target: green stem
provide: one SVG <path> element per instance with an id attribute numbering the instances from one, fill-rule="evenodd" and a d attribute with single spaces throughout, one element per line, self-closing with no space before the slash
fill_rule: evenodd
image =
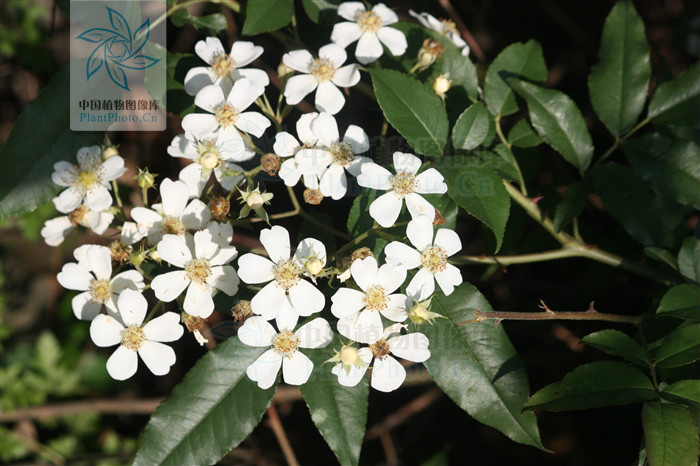
<path id="1" fill-rule="evenodd" d="M 640 325 L 636 325 L 640 336 L 640 340 L 648 362 L 649 370 L 653 385 L 657 394 L 657 400 L 658 396 L 659 389 L 654 360 L 648 347 L 648 342 L 647 344 L 646 338 Z"/>
<path id="2" fill-rule="evenodd" d="M 506 146 L 508 150 L 512 152 L 512 143 L 508 140 L 503 132 L 500 121 L 502 116 L 498 115 L 494 119 L 496 130 L 498 136 L 500 141 Z M 527 189 L 521 169 L 513 154 L 513 159 L 515 166 L 518 175 L 521 192 L 527 197 Z"/>
<path id="3" fill-rule="evenodd" d="M 527 320 L 531 321 L 538 320 L 577 320 L 604 321 L 636 324 L 640 322 L 645 318 L 645 314 L 631 316 L 612 314 L 600 313 L 596 311 L 570 312 L 558 312 L 554 311 L 534 312 L 487 311 L 475 310 L 475 320 L 459 322 L 458 325 L 487 320 Z"/>
<path id="4" fill-rule="evenodd" d="M 114 192 L 117 204 L 119 208 L 122 212 L 124 211 L 122 202 L 119 194 L 119 190 L 118 185 L 116 180 L 112 180 L 112 185 Z"/>
<path id="5" fill-rule="evenodd" d="M 310 222 L 327 231 L 334 235 L 346 240 L 350 240 L 350 236 L 319 220 L 312 215 L 308 213 L 303 210 L 294 191 L 292 187 L 287 186 L 288 193 L 295 210 L 297 211 L 298 215 Z"/>
<path id="6" fill-rule="evenodd" d="M 621 144 L 623 142 L 634 134 L 640 129 L 650 122 L 650 118 L 646 118 L 641 121 L 621 137 L 617 136 L 611 147 L 595 162 L 594 166 L 598 165 L 608 158 L 612 153 L 614 153 Z"/>

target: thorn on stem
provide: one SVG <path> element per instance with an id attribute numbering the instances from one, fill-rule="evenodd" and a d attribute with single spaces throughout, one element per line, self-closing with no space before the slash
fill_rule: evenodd
<path id="1" fill-rule="evenodd" d="M 547 306 L 543 300 L 540 300 L 540 304 L 537 306 L 539 307 L 545 311 L 553 314 L 554 312 Z"/>

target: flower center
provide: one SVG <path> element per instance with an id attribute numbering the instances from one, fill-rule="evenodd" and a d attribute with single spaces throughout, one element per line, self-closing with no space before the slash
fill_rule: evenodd
<path id="1" fill-rule="evenodd" d="M 68 214 L 69 220 L 73 226 L 77 226 L 84 223 L 83 222 L 88 212 L 88 208 L 83 205 L 79 205 L 76 209 L 72 211 Z"/>
<path id="2" fill-rule="evenodd" d="M 374 357 L 380 360 L 384 359 L 389 355 L 390 351 L 387 339 L 383 338 L 370 345 L 370 348 Z"/>
<path id="3" fill-rule="evenodd" d="M 199 162 L 202 167 L 210 170 L 216 168 L 220 163 L 218 154 L 212 151 L 208 151 L 201 155 L 199 159 Z"/>
<path id="4" fill-rule="evenodd" d="M 331 145 L 330 149 L 333 159 L 333 163 L 337 164 L 341 166 L 345 166 L 351 163 L 354 159 L 354 153 L 350 144 L 345 142 L 336 142 Z"/>
<path id="5" fill-rule="evenodd" d="M 78 173 L 78 183 L 82 188 L 87 189 L 91 187 L 91 186 L 99 181 L 99 178 L 96 172 L 92 169 L 87 169 Z"/>
<path id="6" fill-rule="evenodd" d="M 187 231 L 183 223 L 179 218 L 170 216 L 166 216 L 162 221 L 161 228 L 162 234 L 171 234 L 182 235 Z"/>
<path id="7" fill-rule="evenodd" d="M 396 175 L 391 178 L 390 182 L 393 188 L 394 193 L 400 198 L 404 199 L 403 198 L 408 195 L 413 193 L 417 186 L 417 182 L 415 180 L 415 176 L 409 172 L 405 171 L 398 171 Z"/>
<path id="8" fill-rule="evenodd" d="M 363 32 L 376 33 L 382 27 L 383 23 L 382 19 L 371 11 L 366 11 L 359 14 L 357 18 L 357 23 Z"/>
<path id="9" fill-rule="evenodd" d="M 273 268 L 273 274 L 278 285 L 288 291 L 293 286 L 297 284 L 300 279 L 301 270 L 293 260 L 289 259 L 281 262 Z"/>
<path id="10" fill-rule="evenodd" d="M 216 111 L 214 115 L 218 125 L 222 128 L 226 128 L 235 124 L 238 119 L 240 113 L 238 111 L 235 107 L 227 103 L 220 106 Z"/>
<path id="11" fill-rule="evenodd" d="M 91 280 L 89 292 L 92 300 L 102 304 L 106 303 L 110 299 L 112 295 L 112 289 L 111 284 L 109 280 Z"/>
<path id="12" fill-rule="evenodd" d="M 136 325 L 133 325 L 128 327 L 121 332 L 121 336 L 122 340 L 121 344 L 131 351 L 137 351 L 143 344 L 146 340 L 145 334 L 141 327 Z"/>
<path id="13" fill-rule="evenodd" d="M 211 274 L 211 266 L 209 260 L 201 258 L 199 259 L 195 259 L 186 264 L 184 269 L 186 272 L 187 277 L 190 281 L 195 282 L 199 284 L 204 284 Z"/>
<path id="14" fill-rule="evenodd" d="M 322 58 L 316 58 L 310 67 L 311 74 L 315 77 L 318 82 L 323 82 L 331 80 L 334 76 L 336 72 L 336 68 L 334 64 L 328 59 Z"/>
<path id="15" fill-rule="evenodd" d="M 367 310 L 374 311 L 382 311 L 387 309 L 387 297 L 386 290 L 383 286 L 375 285 L 368 289 L 364 296 L 364 303 Z"/>
<path id="16" fill-rule="evenodd" d="M 435 274 L 444 270 L 445 270 L 447 263 L 447 254 L 443 249 L 437 246 L 429 246 L 422 252 L 421 259 L 423 267 L 427 268 L 431 273 Z"/>
<path id="17" fill-rule="evenodd" d="M 272 345 L 274 349 L 281 355 L 287 358 L 291 358 L 295 353 L 299 346 L 300 340 L 297 335 L 290 331 L 283 331 L 278 334 L 274 339 Z"/>
<path id="18" fill-rule="evenodd" d="M 235 62 L 230 55 L 224 53 L 220 53 L 213 57 L 211 64 L 211 66 L 216 75 L 220 77 L 226 77 L 231 75 L 235 70 L 236 66 Z"/>

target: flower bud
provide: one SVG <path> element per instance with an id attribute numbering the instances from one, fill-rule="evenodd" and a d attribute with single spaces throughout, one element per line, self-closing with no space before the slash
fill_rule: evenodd
<path id="1" fill-rule="evenodd" d="M 248 206 L 253 210 L 261 208 L 264 204 L 264 200 L 262 196 L 259 192 L 251 192 L 246 198 L 245 200 Z"/>
<path id="2" fill-rule="evenodd" d="M 109 145 L 111 146 L 105 146 L 102 151 L 102 157 L 105 161 L 106 160 L 114 156 L 120 155 L 119 154 L 119 153 L 116 146 Z"/>
<path id="3" fill-rule="evenodd" d="M 433 83 L 433 89 L 435 93 L 443 99 L 446 97 L 446 93 L 450 90 L 452 82 L 449 78 L 449 73 L 446 73 L 437 77 Z"/>
<path id="4" fill-rule="evenodd" d="M 303 193 L 303 197 L 306 203 L 313 205 L 319 205 L 323 199 L 323 195 L 319 189 L 315 189 L 307 188 Z"/>
<path id="5" fill-rule="evenodd" d="M 201 155 L 199 159 L 199 163 L 204 169 L 211 170 L 219 166 L 220 160 L 219 162 L 219 157 L 217 153 L 211 151 L 207 151 Z"/>
<path id="6" fill-rule="evenodd" d="M 277 73 L 280 79 L 284 80 L 288 78 L 295 73 L 295 70 L 283 63 L 280 63 L 280 64 L 277 69 Z"/>
<path id="7" fill-rule="evenodd" d="M 147 189 L 151 188 L 155 186 L 155 179 L 158 175 L 154 173 L 150 173 L 147 168 L 143 169 L 139 168 L 138 173 L 134 178 L 137 182 L 138 186 L 143 189 Z"/>
<path id="8" fill-rule="evenodd" d="M 318 275 L 323 269 L 323 262 L 317 257 L 311 257 L 305 262 L 304 269 L 310 274 L 314 276 Z"/>
<path id="9" fill-rule="evenodd" d="M 280 168 L 280 158 L 277 154 L 271 153 L 267 153 L 261 157 L 261 165 L 263 170 L 271 176 L 276 175 Z"/>
<path id="10" fill-rule="evenodd" d="M 352 346 L 346 346 L 341 349 L 339 354 L 339 358 L 342 363 L 347 366 L 350 365 L 356 365 L 357 361 L 361 361 L 358 350 Z"/>
<path id="11" fill-rule="evenodd" d="M 431 38 L 424 41 L 421 48 L 419 49 L 417 57 L 418 61 L 417 65 L 420 70 L 424 70 L 434 63 L 434 62 L 441 57 L 445 50 L 445 47 L 438 41 Z"/>
<path id="12" fill-rule="evenodd" d="M 417 325 L 420 325 L 426 322 L 430 322 L 436 318 L 444 317 L 441 315 L 433 312 L 429 310 L 431 303 L 432 298 L 428 299 L 420 302 L 416 301 L 409 311 L 409 317 L 412 322 Z"/>
<path id="13" fill-rule="evenodd" d="M 162 260 L 157 250 L 154 249 L 154 250 L 150 252 L 150 258 L 160 263 L 161 259 Z"/>
<path id="14" fill-rule="evenodd" d="M 214 199 L 209 203 L 209 207 L 211 212 L 212 217 L 221 222 L 225 222 L 227 218 L 228 214 L 230 210 L 230 202 L 224 197 L 220 196 L 220 197 Z"/>

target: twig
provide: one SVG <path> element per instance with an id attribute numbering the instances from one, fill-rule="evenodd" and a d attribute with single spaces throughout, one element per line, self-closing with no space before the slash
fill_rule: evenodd
<path id="1" fill-rule="evenodd" d="M 9 423 L 16 422 L 23 419 L 32 419 L 45 420 L 55 417 L 70 416 L 78 413 L 91 412 L 98 412 L 104 414 L 116 414 L 123 415 L 128 414 L 147 415 L 152 413 L 162 400 L 162 398 L 153 398 L 149 399 L 97 399 L 38 406 L 18 409 L 0 414 L 0 423 Z"/>
<path id="2" fill-rule="evenodd" d="M 398 466 L 398 455 L 394 444 L 391 438 L 389 431 L 382 431 L 379 437 L 383 448 L 385 453 L 386 461 L 387 466 Z"/>
<path id="3" fill-rule="evenodd" d="M 502 320 L 582 320 L 603 321 L 638 324 L 646 317 L 646 313 L 638 315 L 630 316 L 603 313 L 599 313 L 594 307 L 594 303 L 592 301 L 587 311 L 553 311 L 541 301 L 540 307 L 545 310 L 542 312 L 522 312 L 500 311 L 488 311 L 474 310 L 475 319 L 459 322 L 458 325 L 460 325 L 492 319 L 497 321 L 496 325 Z"/>
<path id="4" fill-rule="evenodd" d="M 281 448 L 287 463 L 290 466 L 298 466 L 299 463 L 290 444 L 274 404 L 271 404 L 267 410 L 269 424 Z"/>
<path id="5" fill-rule="evenodd" d="M 438 0 L 443 9 L 447 12 L 451 19 L 455 24 L 466 41 L 469 45 L 470 49 L 480 62 L 484 62 L 486 58 L 478 43 L 452 5 L 449 0 Z"/>
<path id="6" fill-rule="evenodd" d="M 441 396 L 442 392 L 439 388 L 434 387 L 400 408 L 390 415 L 385 418 L 382 422 L 375 425 L 368 429 L 365 436 L 366 440 L 374 439 L 380 437 L 383 432 L 387 432 L 404 423 L 407 419 L 430 406 L 434 402 Z"/>

